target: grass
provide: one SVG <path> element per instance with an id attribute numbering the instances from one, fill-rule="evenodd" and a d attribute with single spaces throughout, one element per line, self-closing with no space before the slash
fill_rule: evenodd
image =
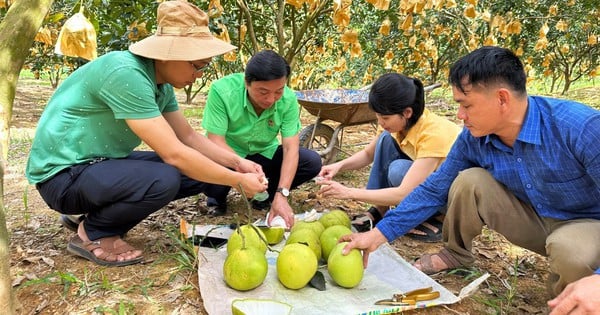
<path id="1" fill-rule="evenodd" d="M 116 315 L 129 314 L 135 314 L 135 305 L 131 302 L 120 300 L 118 304 L 114 307 L 109 307 L 102 305 L 95 308 L 94 311 L 100 314 L 112 314 Z"/>
<path id="2" fill-rule="evenodd" d="M 19 83 L 22 83 L 22 81 L 26 81 L 35 82 L 35 84 L 47 86 L 51 86 L 52 85 L 49 78 L 48 74 L 44 71 L 40 73 L 40 75 L 39 79 L 36 79 L 34 75 L 30 70 L 26 69 L 22 69 L 19 75 Z M 61 77 L 60 82 L 62 82 L 67 76 L 68 75 L 64 74 Z"/>
<path id="3" fill-rule="evenodd" d="M 512 314 L 516 312 L 516 299 L 518 296 L 518 281 L 520 261 L 519 257 L 515 257 L 513 265 L 508 268 L 507 277 L 502 277 L 500 273 L 494 276 L 501 285 L 495 285 L 490 281 L 486 280 L 487 287 L 491 292 L 491 294 L 473 296 L 473 299 L 479 303 L 485 305 L 494 311 L 489 314 Z M 453 273 L 463 275 L 466 280 L 477 277 L 481 275 L 479 271 L 472 269 L 457 269 L 449 272 L 449 275 Z"/>
<path id="4" fill-rule="evenodd" d="M 29 133 L 23 132 L 14 132 L 11 129 L 10 138 L 10 145 L 8 153 L 8 160 L 12 164 L 24 164 L 28 156 L 28 153 L 33 141 L 33 137 Z"/>
<path id="5" fill-rule="evenodd" d="M 488 284 L 488 288 L 492 290 L 492 295 L 489 297 L 484 297 L 478 296 L 472 298 L 482 304 L 487 306 L 493 310 L 493 314 L 512 314 L 516 312 L 514 302 L 517 295 L 517 276 L 512 276 L 507 279 L 498 278 L 505 289 L 495 286 L 489 282 L 485 282 Z"/>
<path id="6" fill-rule="evenodd" d="M 203 112 L 204 108 L 202 107 L 189 107 L 183 109 L 183 113 L 186 118 L 201 119 L 202 119 L 203 115 Z"/>
<path id="7" fill-rule="evenodd" d="M 63 286 L 63 297 L 74 295 L 80 297 L 85 297 L 96 293 L 99 291 L 116 291 L 125 292 L 124 288 L 112 283 L 106 278 L 102 271 L 91 274 L 86 270 L 84 273 L 84 278 L 80 279 L 74 274 L 70 272 L 54 272 L 42 278 L 26 281 L 23 285 L 23 287 L 32 285 L 49 284 L 58 284 Z"/>
<path id="8" fill-rule="evenodd" d="M 198 265 L 198 258 L 196 245 L 195 245 L 193 240 L 185 237 L 180 233 L 179 228 L 172 226 L 168 226 L 166 229 L 167 236 L 170 241 L 170 244 L 175 247 L 175 251 L 171 253 L 162 253 L 167 257 L 176 261 L 178 265 L 177 269 L 181 271 L 196 272 Z"/>

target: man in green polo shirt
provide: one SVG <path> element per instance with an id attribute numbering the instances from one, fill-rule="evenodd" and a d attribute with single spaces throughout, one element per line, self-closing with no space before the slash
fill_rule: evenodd
<path id="1" fill-rule="evenodd" d="M 300 147 L 298 134 L 301 127 L 299 116 L 299 105 L 294 92 L 286 85 L 290 74 L 290 68 L 284 58 L 269 49 L 256 53 L 249 61 L 244 73 L 232 74 L 212 83 L 208 96 L 202 122 L 209 138 L 220 146 L 235 153 L 240 156 L 260 164 L 268 180 L 268 199 L 261 203 L 256 201 L 254 206 L 266 208 L 271 203 L 269 221 L 276 216 L 281 216 L 290 228 L 293 224 L 293 211 L 288 202 L 289 190 L 313 178 L 319 173 L 321 166 L 321 158 L 316 152 Z M 226 212 L 226 199 L 230 186 L 213 185 L 205 193 L 210 197 L 207 202 L 217 216 Z M 280 144 L 278 138 L 279 133 L 282 139 Z"/>

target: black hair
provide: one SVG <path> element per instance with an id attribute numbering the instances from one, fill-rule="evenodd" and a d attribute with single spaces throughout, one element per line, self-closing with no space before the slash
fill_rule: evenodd
<path id="1" fill-rule="evenodd" d="M 420 80 L 395 73 L 387 73 L 378 78 L 372 86 L 369 95 L 368 105 L 371 110 L 381 115 L 386 115 L 403 114 L 406 108 L 411 108 L 413 113 L 411 117 L 407 120 L 406 131 L 416 123 L 423 113 L 425 105 L 423 84 Z"/>
<path id="2" fill-rule="evenodd" d="M 526 77 L 523 65 L 520 60 L 511 50 L 499 47 L 491 46 L 485 46 L 471 52 L 454 63 L 450 70 L 449 79 L 449 83 L 464 92 L 464 86 L 470 84 L 474 85 L 479 84 L 485 86 L 492 84 L 501 83 L 506 84 L 516 92 L 522 94 L 526 94 Z"/>
<path id="3" fill-rule="evenodd" d="M 245 80 L 247 84 L 249 84 L 255 81 L 269 81 L 279 79 L 284 77 L 289 78 L 291 71 L 290 66 L 282 56 L 271 50 L 264 50 L 253 55 L 246 65 L 245 74 Z"/>

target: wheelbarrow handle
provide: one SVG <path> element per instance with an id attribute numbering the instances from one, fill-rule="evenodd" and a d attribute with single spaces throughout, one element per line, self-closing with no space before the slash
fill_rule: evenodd
<path id="1" fill-rule="evenodd" d="M 441 87 L 441 83 L 435 83 L 424 87 L 424 92 L 428 92 L 440 87 Z"/>

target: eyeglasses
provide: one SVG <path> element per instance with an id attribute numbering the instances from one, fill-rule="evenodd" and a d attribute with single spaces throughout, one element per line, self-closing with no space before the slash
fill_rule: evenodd
<path id="1" fill-rule="evenodd" d="M 198 73 L 203 72 L 210 66 L 210 62 L 208 62 L 205 64 L 201 66 L 195 64 L 190 61 L 189 63 L 192 65 L 195 71 L 195 74 L 200 74 Z"/>

